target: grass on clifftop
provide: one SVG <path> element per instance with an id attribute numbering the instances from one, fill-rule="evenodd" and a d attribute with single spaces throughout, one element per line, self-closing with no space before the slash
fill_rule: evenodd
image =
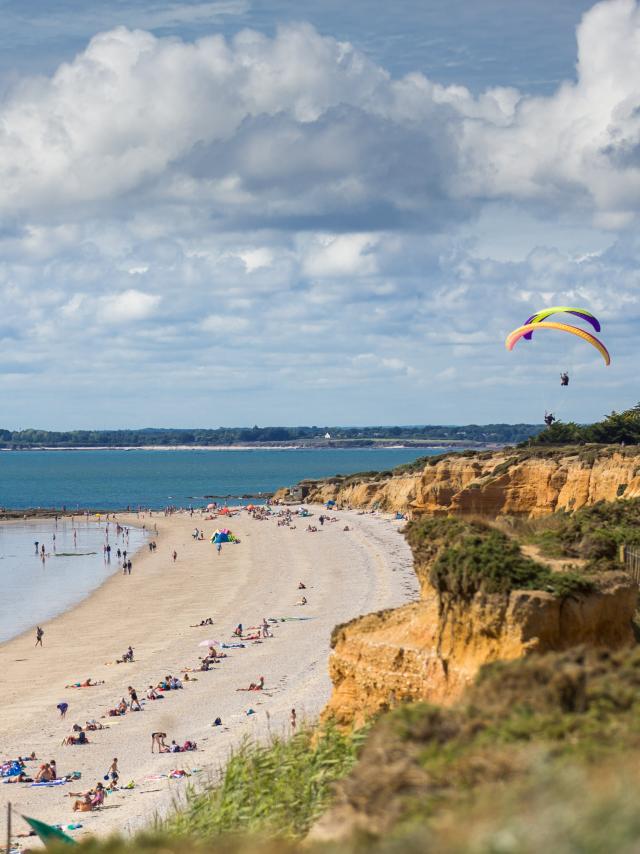
<path id="1" fill-rule="evenodd" d="M 619 545 L 640 546 L 640 499 L 631 499 L 612 502 L 600 502 L 590 507 L 583 508 L 573 513 L 559 512 L 539 520 L 515 523 L 514 529 L 523 538 L 538 545 L 542 553 L 548 557 L 575 558 L 587 560 L 592 568 L 600 568 L 617 564 Z"/>
<path id="2" fill-rule="evenodd" d="M 407 539 L 413 551 L 418 571 L 421 564 L 429 566 L 429 580 L 440 596 L 468 601 L 478 593 L 493 594 L 508 593 L 514 590 L 543 590 L 558 596 L 589 592 L 594 586 L 593 581 L 578 572 L 556 572 L 522 554 L 519 544 L 502 532 L 482 522 L 470 522 L 462 519 L 437 517 L 421 519 L 411 523 L 407 529 Z"/>

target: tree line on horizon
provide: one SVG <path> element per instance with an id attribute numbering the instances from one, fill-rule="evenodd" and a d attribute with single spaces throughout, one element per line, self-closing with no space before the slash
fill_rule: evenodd
<path id="1" fill-rule="evenodd" d="M 340 441 L 374 445 L 379 440 L 429 440 L 483 443 L 513 443 L 525 441 L 542 430 L 539 425 L 523 424 L 491 424 L 487 425 L 440 425 L 347 427 L 333 426 L 262 427 L 202 428 L 191 429 L 153 428 L 110 430 L 49 431 L 32 428 L 21 430 L 0 429 L 0 448 L 56 447 L 129 446 L 193 445 L 230 446 L 242 444 L 299 442 L 317 444 Z M 327 432 L 331 438 L 325 439 Z"/>

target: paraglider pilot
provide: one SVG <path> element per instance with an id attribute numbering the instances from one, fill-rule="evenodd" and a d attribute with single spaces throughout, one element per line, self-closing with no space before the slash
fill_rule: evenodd
<path id="1" fill-rule="evenodd" d="M 548 413 L 545 411 L 544 421 L 547 426 L 550 427 L 557 420 L 553 414 L 554 413 Z"/>
<path id="2" fill-rule="evenodd" d="M 560 375 L 561 382 L 561 386 L 568 386 L 569 382 L 569 377 L 568 373 L 564 372 Z"/>

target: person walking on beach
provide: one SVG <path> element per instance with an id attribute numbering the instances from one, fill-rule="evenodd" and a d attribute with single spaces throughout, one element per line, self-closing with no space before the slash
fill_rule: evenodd
<path id="1" fill-rule="evenodd" d="M 177 552 L 175 549 L 173 552 L 173 561 L 175 562 L 177 559 Z"/>
<path id="2" fill-rule="evenodd" d="M 112 783 L 117 784 L 119 778 L 118 759 L 114 758 L 109 768 L 108 775 L 112 782 Z"/>
<path id="3" fill-rule="evenodd" d="M 68 703 L 64 702 L 60 702 L 57 706 L 56 708 L 59 710 L 61 719 L 65 718 L 68 707 Z"/>
<path id="4" fill-rule="evenodd" d="M 154 753 L 154 746 L 158 746 L 158 752 L 166 752 L 166 745 L 164 740 L 168 735 L 164 732 L 153 732 L 152 735 L 152 739 L 151 752 Z"/>
<path id="5" fill-rule="evenodd" d="M 35 541 L 34 546 L 35 544 L 35 554 L 38 555 L 39 547 L 39 541 Z"/>
<path id="6" fill-rule="evenodd" d="M 128 575 L 131 575 L 132 565 L 132 563 L 130 559 L 127 562 L 127 571 Z"/>
<path id="7" fill-rule="evenodd" d="M 39 646 L 37 645 L 43 646 L 42 639 L 43 639 L 44 631 L 40 626 L 37 626 L 36 631 L 36 639 L 35 646 Z"/>
<path id="8" fill-rule="evenodd" d="M 130 707 L 131 711 L 141 711 L 141 706 L 139 702 L 136 690 L 132 686 L 128 686 L 128 691 L 130 698 Z M 135 703 L 135 709 L 133 708 Z"/>

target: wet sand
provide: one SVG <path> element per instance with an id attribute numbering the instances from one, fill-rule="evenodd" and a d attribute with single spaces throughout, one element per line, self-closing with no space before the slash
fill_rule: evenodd
<path id="1" fill-rule="evenodd" d="M 256 521 L 245 512 L 230 519 L 205 522 L 198 516 L 153 514 L 153 518 L 120 515 L 122 524 L 157 526 L 157 550 L 151 553 L 146 546 L 134 556 L 132 576 L 114 575 L 78 606 L 45 624 L 44 647 L 35 649 L 33 630 L 0 646 L 0 760 L 34 752 L 41 761 L 56 759 L 60 776 L 75 770 L 82 773 L 82 780 L 52 789 L 0 784 L 0 834 L 4 834 L 5 804 L 10 799 L 16 811 L 52 823 L 82 822 L 83 828 L 71 834 L 78 839 L 87 833 L 130 832 L 149 823 L 155 814 L 165 814 L 187 784 L 160 776 L 174 769 L 203 769 L 188 779 L 197 784 L 215 776 L 231 749 L 246 733 L 261 739 L 269 732 L 289 733 L 290 708 L 295 707 L 299 721 L 316 719 L 332 690 L 327 672 L 332 627 L 360 614 L 401 604 L 417 597 L 417 585 L 408 548 L 395 523 L 383 516 L 362 516 L 346 511 L 333 514 L 340 520 L 309 534 L 305 529 L 309 521 L 317 525 L 318 507 L 312 520 L 297 519 L 295 530 L 277 526 L 275 519 Z M 308 617 L 313 619 L 272 623 L 274 637 L 233 650 L 211 671 L 192 674 L 199 680 L 120 718 L 101 718 L 133 685 L 142 701 L 150 684 L 199 664 L 200 642 L 206 638 L 231 644 L 235 625 L 256 626 L 265 618 Z M 73 813 L 68 791 L 84 791 L 102 780 L 114 756 L 119 760 L 121 785 L 134 779 L 136 788 L 108 795 L 105 808 L 93 813 Z M 198 742 L 198 752 L 151 755 L 151 732 L 162 731 L 180 744 L 189 739 Z M 229 527 L 242 539 L 239 545 L 225 544 L 219 557 L 210 541 L 195 542 L 190 535 L 195 526 L 203 528 L 207 537 L 218 527 Z M 60 746 L 74 724 L 95 718 L 110 728 L 89 734 L 88 746 Z M 65 689 L 65 685 L 88 678 L 106 683 L 95 688 Z M 263 675 L 266 689 L 261 693 L 237 692 Z M 114 664 L 130 643 L 136 651 L 132 664 Z M 300 579 L 307 585 L 307 606 L 297 606 Z M 70 704 L 66 719 L 61 721 L 56 705 L 63 700 Z M 192 629 L 190 625 L 211 616 L 215 625 Z M 27 826 L 17 818 L 13 831 L 24 832 Z M 224 727 L 210 726 L 217 716 L 221 716 Z M 35 774 L 40 762 L 26 766 Z"/>

